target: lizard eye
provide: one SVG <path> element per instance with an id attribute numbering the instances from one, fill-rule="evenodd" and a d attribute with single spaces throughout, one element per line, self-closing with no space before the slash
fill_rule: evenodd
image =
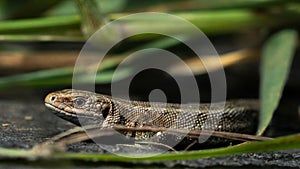
<path id="1" fill-rule="evenodd" d="M 85 103 L 86 102 L 84 98 L 76 98 L 73 102 L 74 106 L 77 107 L 82 107 Z"/>

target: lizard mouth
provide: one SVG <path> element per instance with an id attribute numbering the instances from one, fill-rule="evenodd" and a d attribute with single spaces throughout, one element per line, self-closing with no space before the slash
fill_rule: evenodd
<path id="1" fill-rule="evenodd" d="M 76 125 L 80 126 L 80 123 L 78 119 L 77 115 L 73 114 L 67 112 L 62 109 L 60 109 L 56 107 L 51 104 L 47 103 L 45 103 L 45 106 L 51 110 L 52 110 L 55 115 L 61 118 L 71 122 Z"/>
<path id="2" fill-rule="evenodd" d="M 89 116 L 80 115 L 72 113 L 70 113 L 53 105 L 49 103 L 45 103 L 45 106 L 54 112 L 55 115 L 61 118 L 71 122 L 76 125 L 80 126 L 84 124 L 90 124 L 90 123 L 98 121 L 97 120 L 97 118 Z M 88 120 L 88 123 L 87 122 Z"/>

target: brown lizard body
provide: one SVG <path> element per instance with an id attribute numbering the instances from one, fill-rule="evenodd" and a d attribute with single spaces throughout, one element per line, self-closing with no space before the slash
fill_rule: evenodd
<path id="1" fill-rule="evenodd" d="M 153 103 L 137 101 L 132 101 L 121 99 L 116 99 L 105 95 L 84 91 L 68 89 L 51 93 L 45 98 L 45 103 L 48 108 L 54 110 L 55 114 L 62 118 L 72 122 L 78 125 L 81 124 L 99 124 L 102 128 L 106 128 L 118 125 L 129 127 L 160 127 L 177 129 L 198 130 L 210 130 L 249 134 L 254 134 L 257 128 L 258 106 L 258 102 L 255 100 L 239 100 L 226 102 L 224 108 L 215 108 L 211 111 L 210 108 L 211 104 L 176 104 L 170 103 L 166 104 L 157 102 L 158 103 Z M 123 134 L 134 138 L 138 140 L 144 140 L 154 135 L 156 133 L 146 132 L 134 132 L 123 132 Z"/>

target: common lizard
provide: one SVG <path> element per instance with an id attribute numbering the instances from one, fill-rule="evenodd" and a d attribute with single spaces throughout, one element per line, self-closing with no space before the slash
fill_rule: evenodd
<path id="1" fill-rule="evenodd" d="M 227 101 L 223 109 L 222 108 L 211 110 L 210 109 L 211 104 L 178 104 L 170 103 L 166 104 L 157 102 L 158 103 L 153 103 L 138 101 L 133 101 L 114 98 L 104 95 L 86 91 L 67 89 L 59 91 L 53 92 L 47 95 L 45 99 L 45 105 L 52 110 L 58 116 L 77 125 L 84 124 L 98 124 L 103 128 L 111 127 L 115 125 L 119 125 L 127 127 L 159 127 L 179 129 L 198 130 L 202 129 L 220 131 L 249 134 L 254 134 L 257 127 L 259 105 L 256 100 L 245 100 Z M 151 132 L 124 132 L 122 134 L 133 137 L 137 140 L 145 140 L 156 134 Z M 185 106 L 185 109 L 180 108 Z"/>

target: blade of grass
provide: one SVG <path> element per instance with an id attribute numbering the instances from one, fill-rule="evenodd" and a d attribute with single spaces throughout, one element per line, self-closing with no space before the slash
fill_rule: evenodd
<path id="1" fill-rule="evenodd" d="M 298 0 L 263 0 L 265 1 L 259 0 L 233 0 L 229 1 L 219 0 L 209 0 L 211 1 L 203 0 L 186 0 L 184 1 L 166 1 L 162 3 L 156 3 L 158 4 L 152 3 L 143 3 L 135 4 L 134 2 L 129 5 L 125 11 L 127 10 L 131 12 L 133 11 L 136 12 L 152 11 L 163 12 L 175 11 L 192 10 L 214 10 L 235 9 L 240 9 L 244 8 L 249 9 L 255 9 L 259 8 L 259 9 L 263 8 L 288 5 L 289 3 L 298 2 Z"/>
<path id="2" fill-rule="evenodd" d="M 79 16 L 75 15 L 71 15 L 73 16 L 64 16 L 48 17 L 29 19 L 13 20 L 1 21 L 0 24 L 0 34 L 29 34 L 34 35 L 32 34 L 37 34 L 39 35 L 41 33 L 46 34 L 56 32 L 54 33 L 69 31 L 70 29 L 73 30 L 79 30 L 79 26 L 80 20 Z"/>
<path id="3" fill-rule="evenodd" d="M 218 70 L 230 66 L 234 64 L 241 64 L 244 62 L 257 60 L 259 56 L 259 49 L 247 48 L 223 54 L 221 54 L 218 58 L 221 62 L 223 64 L 218 64 L 218 62 L 214 62 L 217 56 L 212 57 L 208 56 L 200 57 L 203 58 L 207 57 L 206 58 L 206 60 L 210 60 L 210 63 L 213 63 L 209 65 L 210 68 L 204 66 L 202 62 L 202 60 L 197 57 L 189 58 L 190 59 L 185 59 L 185 62 L 189 67 L 194 74 L 203 74 L 207 73 L 207 70 Z M 173 65 L 169 65 L 168 70 L 170 72 L 179 76 L 182 76 L 189 75 L 189 71 L 188 73 L 185 68 L 180 64 L 175 64 Z"/>
<path id="4" fill-rule="evenodd" d="M 0 90 L 2 87 L 2 89 L 16 86 L 20 87 L 29 86 L 37 86 L 35 87 L 42 86 L 64 85 L 69 85 L 72 83 L 73 67 L 64 67 L 62 68 L 58 68 L 54 69 L 37 71 L 29 73 L 22 74 L 9 76 L 7 77 L 1 77 L 0 80 Z M 99 70 L 104 71 L 112 67 L 118 63 L 119 63 L 122 58 L 122 56 L 117 56 L 103 61 Z M 108 77 L 112 77 L 113 73 L 113 71 L 109 71 L 104 72 L 100 75 L 104 77 L 98 77 L 96 82 L 99 83 L 108 83 L 111 81 L 108 81 Z M 82 81 L 82 83 L 87 83 L 90 81 Z M 129 70 L 125 70 L 123 71 L 127 71 Z"/>
<path id="5" fill-rule="evenodd" d="M 219 0 L 212 0 L 208 1 L 204 0 L 200 0 L 198 1 L 197 2 L 197 7 L 198 5 L 200 9 L 229 9 L 252 8 L 260 8 L 265 7 L 276 6 L 280 5 L 283 6 L 290 3 L 295 2 L 300 2 L 297 0 L 263 0 L 265 1 L 259 0 L 233 0 L 229 1 Z"/>
<path id="6" fill-rule="evenodd" d="M 105 23 L 103 15 L 101 13 L 100 8 L 98 8 L 97 3 L 94 1 L 96 0 L 76 0 L 78 9 L 79 9 L 81 20 L 81 28 L 83 33 L 86 38 L 89 38 L 95 32 L 99 29 L 101 25 Z"/>
<path id="7" fill-rule="evenodd" d="M 59 79 L 69 74 L 71 74 L 73 73 L 73 69 L 72 67 L 69 67 L 65 68 L 61 68 L 49 70 L 35 71 L 37 72 L 28 73 L 17 75 L 10 76 L 6 77 L 1 77 L 0 80 L 0 88 L 6 88 L 16 86 L 26 86 L 35 84 L 35 82 L 37 86 L 40 83 L 47 83 L 49 78 L 51 79 L 52 77 L 52 82 L 57 83 L 59 82 Z"/>
<path id="8" fill-rule="evenodd" d="M 283 89 L 287 79 L 294 53 L 297 43 L 297 32 L 294 30 L 282 30 L 271 37 L 265 44 L 263 48 L 262 54 L 261 73 L 260 95 L 261 105 L 261 110 L 259 120 L 259 124 L 257 134 L 260 135 L 262 134 L 268 125 L 271 120 L 273 113 L 277 107 L 281 97 Z"/>
<path id="9" fill-rule="evenodd" d="M 81 34 L 81 32 L 79 35 L 79 32 L 76 32 L 72 33 L 72 36 L 61 35 L 50 35 L 52 34 L 44 35 L 12 35 L 7 34 L 3 35 L 0 35 L 0 41 L 10 41 L 14 42 L 19 41 L 19 42 L 26 41 L 55 41 L 60 42 L 58 41 L 67 42 L 84 42 L 85 40 L 85 39 Z M 69 34 L 70 35 L 70 31 Z"/>
<path id="10" fill-rule="evenodd" d="M 72 83 L 73 67 L 65 67 L 63 68 L 59 68 L 47 70 L 44 70 L 28 73 L 0 78 L 0 89 L 17 86 L 20 87 L 28 86 L 37 87 L 46 86 L 69 85 Z M 107 56 L 102 62 L 95 79 L 95 83 L 99 84 L 110 83 L 113 75 L 114 71 L 108 69 L 111 69 L 119 64 L 127 54 L 130 54 L 132 52 L 127 52 L 127 53 L 120 55 L 111 56 Z M 166 48 L 175 45 L 179 43 L 178 41 L 171 38 L 165 38 L 152 42 L 146 44 L 135 48 L 131 51 L 141 50 L 140 49 L 152 47 L 162 48 Z M 135 67 L 133 67 L 126 69 L 120 71 L 115 80 L 122 79 L 127 77 L 131 74 Z M 83 76 L 81 82 L 82 83 L 87 83 L 92 81 L 93 77 L 87 76 L 88 77 Z M 183 39 L 187 39 L 187 37 L 183 37 Z"/>
<path id="11" fill-rule="evenodd" d="M 61 160 L 70 160 L 95 161 L 118 162 L 139 162 L 159 161 L 182 160 L 186 160 L 204 158 L 218 157 L 239 154 L 249 153 L 268 152 L 282 150 L 287 150 L 300 148 L 300 134 L 281 137 L 272 140 L 256 142 L 251 142 L 244 144 L 222 148 L 209 149 L 205 150 L 191 151 L 179 152 L 175 153 L 169 152 L 163 154 L 145 157 L 146 158 L 128 158 L 132 155 L 132 157 L 141 157 L 141 154 L 132 154 L 127 154 L 127 157 L 114 155 L 115 154 L 107 154 L 85 153 L 57 152 L 54 152 L 50 154 L 43 154 L 43 152 L 50 152 L 48 151 L 38 151 L 18 149 L 0 148 L 0 157 L 3 159 L 7 158 L 11 158 L 36 159 L 40 157 L 45 157 L 42 159 L 54 160 L 52 159 Z M 150 153 L 146 155 L 151 155 Z"/>
<path id="12" fill-rule="evenodd" d="M 269 28 L 287 24 L 293 24 L 300 20 L 300 7 L 297 6 L 292 8 L 286 8 L 280 12 L 267 12 L 262 15 L 249 10 L 224 10 L 200 12 L 196 11 L 188 12 L 172 13 L 178 16 L 186 19 L 202 30 L 205 34 L 210 35 L 233 33 L 243 31 L 248 29 Z M 54 35 L 60 32 L 77 31 L 79 32 L 80 28 L 80 21 L 79 16 L 73 15 L 71 16 L 65 16 L 49 17 L 33 19 L 6 21 L 0 22 L 0 34 L 11 34 L 9 35 L 19 34 L 26 35 L 24 34 L 36 35 L 47 34 Z M 186 31 L 184 27 L 167 22 L 158 18 L 141 18 L 131 21 L 127 21 L 120 25 L 124 32 L 130 32 L 138 29 L 141 30 L 150 28 L 160 31 L 166 30 L 171 31 L 175 34 L 180 34 Z M 120 14 L 112 14 L 107 17 L 108 19 L 113 20 L 119 18 L 119 17 L 129 15 L 126 13 L 122 13 Z M 155 21 L 156 24 L 154 24 L 148 21 Z M 65 36 L 73 36 L 66 33 Z M 152 36 L 145 36 L 144 38 L 149 38 Z"/>
<path id="13" fill-rule="evenodd" d="M 270 12 L 263 15 L 254 12 L 249 10 L 220 10 L 212 12 L 195 11 L 191 12 L 184 12 L 172 13 L 175 15 L 182 18 L 186 19 L 196 26 L 207 35 L 214 35 L 230 33 L 234 33 L 247 30 L 263 28 L 269 28 L 276 27 L 280 25 L 284 25 L 288 23 L 296 23 L 300 18 L 300 12 L 299 8 L 295 8 L 291 10 L 284 10 L 284 12 L 274 13 Z M 174 34 L 180 34 L 187 31 L 185 26 L 180 25 L 175 25 L 159 18 L 137 18 L 136 16 L 135 20 L 127 20 L 122 24 L 119 25 L 125 33 L 135 32 L 137 30 L 148 30 L 150 26 L 152 30 L 157 31 L 167 31 Z M 127 13 L 123 13 L 119 14 L 112 14 L 108 17 L 111 19 L 117 19 L 120 17 L 128 15 Z M 146 37 L 150 38 L 149 36 Z"/>
<path id="14" fill-rule="evenodd" d="M 240 144 L 240 145 L 223 148 L 209 149 L 207 150 L 191 151 L 172 153 L 166 153 L 143 158 L 129 158 L 127 157 L 108 154 L 99 154 L 77 153 L 64 153 L 55 155 L 53 156 L 60 159 L 93 160 L 115 162 L 120 162 L 155 161 L 159 161 L 182 160 L 186 160 L 204 158 L 218 157 L 239 154 L 249 153 L 266 152 L 282 150 L 286 150 L 300 148 L 300 135 L 287 136 L 283 137 L 272 140 L 259 142 L 252 142 L 245 144 Z M 139 157 L 142 155 L 137 154 L 133 154 L 132 157 Z"/>

